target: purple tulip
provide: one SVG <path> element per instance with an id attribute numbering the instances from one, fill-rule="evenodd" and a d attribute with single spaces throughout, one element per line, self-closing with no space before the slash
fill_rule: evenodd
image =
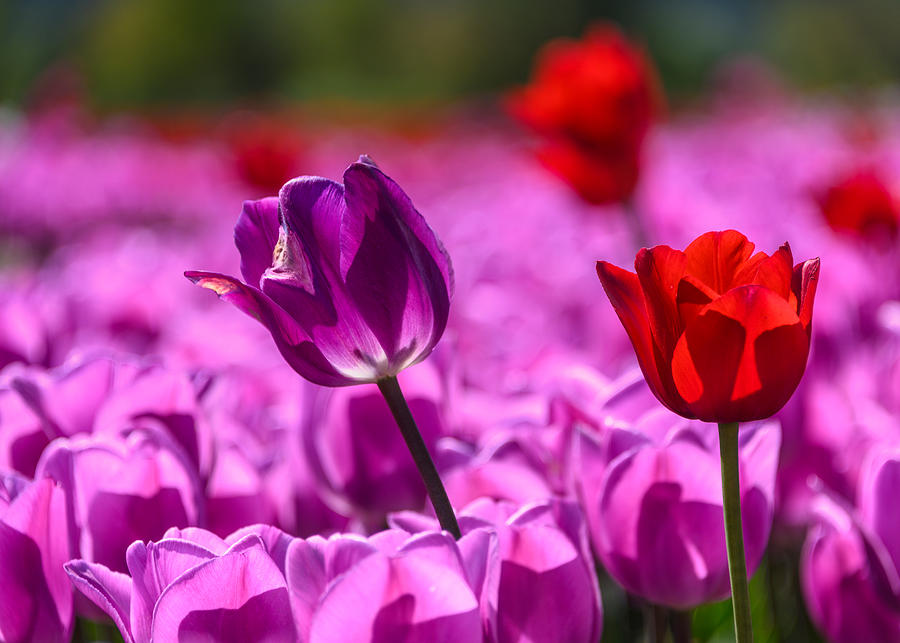
<path id="1" fill-rule="evenodd" d="M 0 465 L 32 477 L 43 449 L 55 438 L 92 432 L 96 415 L 112 388 L 118 365 L 110 360 L 101 358 L 92 360 L 77 361 L 49 371 L 33 368 L 12 372 L 8 369 L 3 374 L 9 378 L 9 388 L 0 389 Z"/>
<path id="2" fill-rule="evenodd" d="M 301 177 L 288 182 L 277 197 L 246 203 L 235 228 L 235 241 L 241 256 L 241 272 L 245 282 L 216 273 L 186 272 L 187 278 L 214 292 L 266 325 L 286 362 L 303 377 L 322 386 L 341 386 L 387 378 L 426 358 L 445 330 L 452 287 L 452 271 L 447 253 L 403 190 L 364 156 L 345 171 L 343 185 L 320 177 Z"/>
<path id="3" fill-rule="evenodd" d="M 263 528 L 236 533 L 228 542 L 200 529 L 171 530 L 158 542 L 133 542 L 126 554 L 128 575 L 113 571 L 103 565 L 82 560 L 71 560 L 65 567 L 75 586 L 108 614 L 127 643 L 167 642 L 187 640 L 293 642 L 298 640 L 291 612 L 291 606 L 283 571 L 283 564 L 288 538 L 279 532 Z"/>
<path id="4" fill-rule="evenodd" d="M 486 540 L 476 537 L 456 543 L 448 534 L 434 531 L 414 536 L 398 531 L 387 531 L 365 540 L 351 536 L 335 536 L 326 541 L 318 537 L 293 541 L 288 548 L 286 570 L 294 613 L 301 639 L 317 642 L 342 641 L 371 641 L 375 643 L 387 643 L 395 641 L 430 641 L 452 643 L 458 641 L 482 641 L 482 626 L 478 601 L 469 578 L 475 570 L 464 562 L 462 550 L 483 561 L 487 557 Z"/>
<path id="5" fill-rule="evenodd" d="M 73 616 L 73 596 L 62 567 L 69 555 L 64 493 L 48 478 L 31 482 L 14 475 L 0 475 L 0 639 L 6 643 L 26 643 L 32 641 L 52 643 L 69 641 Z"/>
<path id="6" fill-rule="evenodd" d="M 661 408 L 636 422 L 648 432 L 611 425 L 598 435 L 585 429 L 576 432 L 576 470 L 583 473 L 575 480 L 588 520 L 595 551 L 608 572 L 629 591 L 652 602 L 682 610 L 728 597 L 730 587 L 724 535 L 719 455 L 714 433 L 699 424 L 682 420 Z M 762 558 L 767 543 L 774 510 L 774 488 L 780 438 L 777 422 L 743 426 L 740 438 L 741 496 L 748 573 L 752 573 Z M 668 426 L 670 430 L 662 434 L 661 428 Z"/>
<path id="7" fill-rule="evenodd" d="M 576 504 L 568 501 L 550 500 L 527 504 L 519 509 L 512 503 L 482 499 L 471 504 L 460 512 L 460 524 L 464 535 L 460 543 L 468 567 L 479 570 L 481 604 L 489 639 L 500 642 L 553 640 L 592 643 L 599 640 L 602 627 L 602 607 L 583 517 Z M 409 512 L 392 515 L 390 522 L 397 528 L 414 532 L 433 528 L 433 519 Z M 487 550 L 488 560 L 484 562 L 485 549 L 481 548 L 466 549 L 466 541 L 473 544 L 490 534 L 497 539 L 496 551 Z"/>
<path id="8" fill-rule="evenodd" d="M 103 564 L 117 572 L 125 571 L 125 551 L 134 540 L 159 538 L 171 526 L 186 526 L 198 524 L 203 508 L 199 479 L 184 453 L 165 433 L 142 430 L 135 430 L 125 438 L 83 437 L 56 440 L 46 449 L 38 466 L 38 475 L 51 477 L 59 481 L 67 493 L 69 526 L 74 550 L 87 560 Z"/>
<path id="9" fill-rule="evenodd" d="M 800 573 L 801 583 L 810 618 L 832 643 L 853 643 L 860 641 L 887 643 L 900 639 L 900 580 L 894 563 L 880 538 L 864 527 L 853 509 L 822 492 L 812 502 L 813 522 L 801 554 Z"/>
<path id="10" fill-rule="evenodd" d="M 303 422 L 302 438 L 309 466 L 317 475 L 325 496 L 337 510 L 346 515 L 358 517 L 365 523 L 382 523 L 385 513 L 407 509 L 421 509 L 425 500 L 425 491 L 413 460 L 391 414 L 378 389 L 373 385 L 330 390 L 312 386 L 308 417 Z M 405 391 L 409 406 L 428 448 L 432 450 L 439 437 L 445 432 L 443 384 L 437 371 L 428 364 L 421 364 L 403 373 L 399 379 Z"/>

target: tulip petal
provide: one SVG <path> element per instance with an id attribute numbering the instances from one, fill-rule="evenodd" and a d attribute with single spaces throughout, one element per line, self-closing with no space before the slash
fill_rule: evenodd
<path id="1" fill-rule="evenodd" d="M 387 354 L 404 361 L 413 355 L 424 357 L 442 334 L 446 324 L 453 285 L 450 259 L 434 233 L 400 187 L 368 161 L 351 164 L 344 175 L 347 209 L 340 235 L 340 272 L 352 302 Z"/>
<path id="2" fill-rule="evenodd" d="M 742 234 L 733 230 L 706 233 L 697 238 L 688 245 L 684 252 L 686 259 L 685 270 L 717 293 L 723 294 L 732 287 L 739 272 L 743 265 L 751 256 L 755 245 Z"/>
<path id="3" fill-rule="evenodd" d="M 263 274 L 272 264 L 274 251 L 279 235 L 278 199 L 274 196 L 254 201 L 245 201 L 234 231 L 234 239 L 241 258 L 240 271 L 246 283 L 258 288 Z"/>
<path id="4" fill-rule="evenodd" d="M 743 531 L 748 572 L 752 573 L 762 559 L 768 542 L 775 506 L 775 486 L 781 443 L 781 432 L 779 423 L 775 420 L 750 426 L 743 426 L 740 430 L 740 477 Z"/>
<path id="5" fill-rule="evenodd" d="M 809 340 L 790 304 L 774 292 L 761 286 L 749 285 L 732 289 L 706 307 L 679 339 L 672 361 L 672 369 L 675 385 L 695 416 L 705 421 L 716 422 L 748 421 L 766 418 L 778 411 L 793 393 L 804 371 L 809 348 Z"/>
<path id="6" fill-rule="evenodd" d="M 163 538 L 165 540 L 171 539 L 191 542 L 209 551 L 214 555 L 220 555 L 227 551 L 230 544 L 215 534 L 207 530 L 196 527 L 187 527 L 183 528 L 171 527 L 165 531 Z"/>
<path id="7" fill-rule="evenodd" d="M 262 291 L 285 310 L 307 334 L 334 368 L 350 380 L 371 381 L 390 369 L 384 345 L 370 327 L 364 311 L 354 302 L 346 284 L 342 264 L 345 241 L 344 228 L 348 226 L 353 214 L 348 208 L 348 195 L 342 185 L 330 180 L 316 177 L 302 177 L 285 184 L 280 193 L 282 220 L 277 255 L 272 268 L 265 274 Z M 377 274 L 383 269 L 377 265 L 372 271 Z"/>
<path id="8" fill-rule="evenodd" d="M 249 534 L 257 535 L 262 541 L 269 555 L 283 574 L 285 572 L 287 553 L 289 546 L 296 539 L 275 526 L 263 524 L 256 524 L 240 528 L 226 538 L 226 542 L 230 545 L 238 542 Z"/>
<path id="9" fill-rule="evenodd" d="M 693 322 L 700 313 L 704 307 L 716 299 L 719 295 L 693 275 L 685 275 L 678 284 L 676 299 L 679 314 L 685 327 Z"/>
<path id="10" fill-rule="evenodd" d="M 102 565 L 90 563 L 82 560 L 72 560 L 65 564 L 65 569 L 75 587 L 83 594 L 90 599 L 110 616 L 126 643 L 133 643 L 134 639 L 131 630 L 131 624 L 129 619 L 132 582 L 127 575 L 112 571 Z"/>
<path id="11" fill-rule="evenodd" d="M 178 576 L 204 561 L 215 558 L 215 554 L 201 545 L 182 540 L 165 539 L 155 543 L 151 542 L 147 544 L 139 540 L 132 543 L 126 551 L 127 566 L 132 578 L 130 620 L 132 632 L 138 641 L 149 641 L 152 630 L 152 616 L 155 604 L 161 594 Z"/>
<path id="12" fill-rule="evenodd" d="M 797 298 L 798 304 L 798 314 L 801 323 L 807 335 L 811 335 L 811 325 L 814 300 L 817 288 L 820 265 L 820 260 L 815 258 L 796 265 L 793 272 L 792 289 Z"/>
<path id="13" fill-rule="evenodd" d="M 596 640 L 598 631 L 595 617 L 598 613 L 594 598 L 593 578 L 581 558 L 579 550 L 563 531 L 551 525 L 530 524 L 510 530 L 508 545 L 503 559 L 499 590 L 498 627 L 501 640 L 547 641 L 551 640 L 582 641 Z"/>
<path id="14" fill-rule="evenodd" d="M 596 268 L 602 285 L 628 335 L 635 350 L 641 370 L 653 394 L 666 406 L 676 412 L 682 414 L 689 413 L 683 401 L 675 390 L 674 384 L 667 386 L 663 383 L 670 381 L 668 376 L 665 381 L 662 374 L 665 370 L 662 357 L 654 343 L 644 296 L 638 276 L 604 261 L 598 261 Z"/>
<path id="15" fill-rule="evenodd" d="M 657 246 L 650 249 L 644 248 L 638 252 L 635 261 L 635 268 L 644 297 L 646 309 L 652 335 L 659 352 L 667 364 L 670 359 L 676 343 L 683 330 L 677 308 L 677 291 L 678 285 L 685 273 L 686 259 L 684 253 L 666 246 Z"/>
<path id="16" fill-rule="evenodd" d="M 718 464 L 704 449 L 690 442 L 678 441 L 661 449 L 650 446 L 628 452 L 612 463 L 600 491 L 599 520 L 593 527 L 598 553 L 603 562 L 626 588 L 655 602 L 679 608 L 691 607 L 727 592 L 727 570 Z M 641 499 L 639 507 L 635 508 L 635 498 Z"/>
<path id="17" fill-rule="evenodd" d="M 350 383 L 332 367 L 302 328 L 268 297 L 255 288 L 250 287 L 231 277 L 216 273 L 189 271 L 184 275 L 197 285 L 213 291 L 221 298 L 236 306 L 238 309 L 261 322 L 270 332 L 280 352 L 289 365 L 303 377 L 314 383 L 326 386 L 342 386 Z"/>
<path id="18" fill-rule="evenodd" d="M 877 564 L 867 553 L 866 539 L 853 518 L 844 508 L 823 495 L 817 499 L 816 522 L 810 530 L 801 555 L 800 574 L 801 585 L 812 620 L 835 643 L 854 643 L 858 641 L 896 641 L 900 636 L 900 618 L 897 611 L 873 581 L 878 574 L 872 567 Z"/>
<path id="19" fill-rule="evenodd" d="M 874 533 L 883 541 L 896 569 L 900 572 L 900 518 L 896 509 L 896 501 L 900 492 L 900 454 L 895 451 L 886 453 L 879 450 L 874 451 L 866 465 L 858 493 L 859 499 L 858 503 L 861 517 Z"/>
<path id="20" fill-rule="evenodd" d="M 0 521 L 0 578 L 2 582 L 3 599 L 0 603 L 0 637 L 4 642 L 19 643 L 34 641 L 62 642 L 66 640 L 65 631 L 68 627 L 61 620 L 42 570 L 42 553 L 35 541 Z"/>
<path id="21" fill-rule="evenodd" d="M 339 283 L 341 250 L 340 243 L 340 230 L 347 215 L 344 188 L 341 184 L 326 178 L 306 176 L 294 179 L 285 184 L 280 191 L 279 198 L 282 220 L 281 225 L 293 230 L 298 236 L 311 261 L 333 277 L 333 283 Z"/>
<path id="22" fill-rule="evenodd" d="M 251 535 L 233 546 L 226 554 L 197 565 L 182 575 L 165 589 L 154 607 L 152 640 L 171 641 L 203 636 L 215 641 L 296 641 L 296 636 L 284 578 L 258 538 Z"/>
<path id="23" fill-rule="evenodd" d="M 485 632 L 489 633 L 489 640 L 497 640 L 497 627 L 496 618 L 498 607 L 501 564 L 498 537 L 495 529 L 480 527 L 467 532 L 457 543 L 462 557 L 468 581 L 479 602 L 482 621 Z"/>
<path id="24" fill-rule="evenodd" d="M 51 598 L 50 606 L 56 608 L 59 622 L 63 629 L 68 629 L 72 616 L 72 595 L 70 586 L 61 567 L 70 557 L 70 547 L 66 516 L 66 499 L 64 491 L 51 480 L 44 478 L 27 485 L 12 501 L 2 517 L 2 523 L 18 532 L 29 541 L 28 550 L 33 544 L 39 553 L 39 566 L 31 569 L 28 575 L 37 579 L 42 577 L 40 583 L 46 586 Z M 9 576 L 0 574 L 1 579 Z"/>
<path id="25" fill-rule="evenodd" d="M 790 302 L 792 293 L 791 286 L 793 267 L 793 260 L 789 244 L 785 243 L 771 256 L 767 256 L 763 253 L 758 253 L 753 258 L 760 257 L 758 261 L 748 261 L 735 278 L 736 283 L 745 284 L 755 284 L 763 286 L 773 291 L 786 300 Z M 793 302 L 795 308 L 797 300 Z"/>
<path id="26" fill-rule="evenodd" d="M 481 641 L 481 624 L 477 601 L 461 569 L 447 566 L 443 555 L 432 556 L 426 549 L 417 549 L 392 559 L 378 552 L 362 560 L 331 586 L 321 602 L 313 620 L 310 640 L 320 642 L 366 640 L 376 643 L 387 643 L 393 641 L 428 641 L 452 643 L 458 641 Z"/>

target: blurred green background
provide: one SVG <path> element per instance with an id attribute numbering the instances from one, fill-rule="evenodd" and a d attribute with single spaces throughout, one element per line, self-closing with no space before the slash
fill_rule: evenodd
<path id="1" fill-rule="evenodd" d="M 431 103 L 485 96 L 526 80 L 536 49 L 549 38 L 580 35 L 588 23 L 600 19 L 613 19 L 652 53 L 668 93 L 676 105 L 702 91 L 719 61 L 750 54 L 769 63 L 790 84 L 804 89 L 827 88 L 851 89 L 893 82 L 900 76 L 899 0 L 785 0 L 777 3 L 754 0 L 619 0 L 608 2 L 577 0 L 393 0 L 0 0 L 0 103 L 26 105 L 37 79 L 54 67 L 76 71 L 91 106 L 100 111 L 179 105 L 203 107 L 242 102 L 277 104 L 298 100 L 347 101 L 389 106 L 401 103 Z"/>

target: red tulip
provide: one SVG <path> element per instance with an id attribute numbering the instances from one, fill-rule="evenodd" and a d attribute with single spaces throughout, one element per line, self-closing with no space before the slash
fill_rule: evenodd
<path id="1" fill-rule="evenodd" d="M 637 180 L 641 148 L 657 107 L 656 83 L 644 56 L 612 25 L 598 25 L 589 31 L 581 41 L 558 40 L 550 43 L 540 52 L 531 84 L 510 96 L 507 105 L 513 115 L 545 138 L 545 144 L 539 151 L 539 158 L 553 171 L 569 182 L 583 198 L 595 204 L 621 201 L 630 195 Z"/>
<path id="2" fill-rule="evenodd" d="M 835 230 L 866 235 L 880 230 L 889 234 L 896 234 L 900 220 L 900 205 L 879 175 L 871 169 L 863 168 L 843 177 L 828 188 L 819 198 L 819 204 L 822 212 L 829 225 Z"/>
<path id="3" fill-rule="evenodd" d="M 809 351 L 812 311 L 819 270 L 818 258 L 795 265 L 787 242 L 770 256 L 762 252 L 753 253 L 754 245 L 736 230 L 702 234 L 682 252 L 663 245 L 640 250 L 634 263 L 637 275 L 600 260 L 596 266 L 600 280 L 634 347 L 641 368 L 653 393 L 665 406 L 684 417 L 719 423 L 758 420 L 773 415 L 788 401 L 803 375 Z"/>

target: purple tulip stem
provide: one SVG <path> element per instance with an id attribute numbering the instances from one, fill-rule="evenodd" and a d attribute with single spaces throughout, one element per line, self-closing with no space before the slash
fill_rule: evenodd
<path id="1" fill-rule="evenodd" d="M 719 434 L 723 495 L 724 521 L 736 638 L 736 643 L 752 643 L 752 630 L 748 584 L 744 549 L 740 499 L 738 449 L 738 423 L 719 423 Z"/>
<path id="2" fill-rule="evenodd" d="M 648 637 L 649 643 L 665 643 L 667 631 L 667 611 L 665 607 L 654 604 L 649 606 L 651 625 L 648 629 Z"/>
<path id="3" fill-rule="evenodd" d="M 673 643 L 689 643 L 693 640 L 692 635 L 692 610 L 671 610 L 669 616 L 669 623 L 672 634 Z"/>
<path id="4" fill-rule="evenodd" d="M 376 382 L 394 417 L 421 476 L 441 527 L 453 535 L 458 540 L 462 535 L 453 509 L 442 482 L 424 441 L 407 404 L 396 377 L 391 376 L 380 379 Z"/>

